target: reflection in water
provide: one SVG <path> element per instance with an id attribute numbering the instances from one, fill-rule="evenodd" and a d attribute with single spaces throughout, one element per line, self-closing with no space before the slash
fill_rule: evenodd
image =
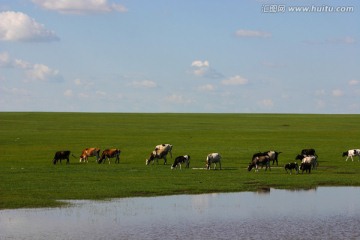
<path id="1" fill-rule="evenodd" d="M 266 239 L 282 239 L 286 238 L 305 239 L 354 239 L 360 237 L 360 207 L 357 202 L 360 196 L 360 188 L 350 187 L 330 187 L 307 191 L 289 191 L 272 189 L 265 194 L 248 192 L 219 194 L 184 195 L 144 198 L 127 198 L 108 201 L 72 201 L 73 206 L 67 208 L 4 210 L 0 211 L 0 239 L 181 239 Z"/>

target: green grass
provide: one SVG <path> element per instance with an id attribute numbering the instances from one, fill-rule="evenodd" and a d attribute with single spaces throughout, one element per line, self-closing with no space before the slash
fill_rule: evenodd
<path id="1" fill-rule="evenodd" d="M 168 114 L 82 113 L 0 113 L 0 209 L 13 208 L 52 207 L 64 204 L 56 200 L 79 199 L 102 199 L 124 197 L 216 192 L 253 191 L 263 187 L 270 187 L 291 189 L 321 186 L 360 186 L 360 162 L 345 162 L 341 154 L 348 149 L 360 147 L 358 143 L 360 115 L 315 115 L 285 114 Z M 191 168 L 204 168 L 206 155 L 211 152 L 219 152 L 223 158 L 223 171 L 212 171 L 189 169 L 169 170 L 173 159 L 168 158 L 168 165 L 155 165 L 145 166 L 145 160 L 156 145 L 170 142 L 173 146 L 173 157 L 186 154 L 191 155 Z M 114 147 L 122 150 L 120 164 L 97 164 L 92 157 L 88 164 L 80 164 L 78 158 L 71 157 L 69 165 L 64 164 L 53 165 L 51 161 L 56 150 L 71 150 L 74 155 L 79 156 L 82 149 L 87 147 L 98 147 L 102 149 Z M 315 148 L 319 157 L 319 169 L 304 175 L 287 175 L 283 168 L 283 164 L 294 161 L 296 155 L 302 148 Z M 254 152 L 276 150 L 281 152 L 279 159 L 279 168 L 272 168 L 271 172 L 248 172 L 246 168 Z"/>

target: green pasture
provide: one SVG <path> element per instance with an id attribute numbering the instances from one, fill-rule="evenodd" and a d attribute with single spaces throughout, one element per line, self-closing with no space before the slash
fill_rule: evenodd
<path id="1" fill-rule="evenodd" d="M 15 208 L 54 207 L 64 204 L 57 200 L 78 199 L 103 199 L 124 197 L 217 192 L 253 191 L 266 187 L 293 189 L 312 188 L 319 186 L 360 186 L 360 164 L 357 157 L 355 162 L 346 162 L 341 153 L 347 150 L 360 147 L 360 115 L 313 115 L 291 114 L 186 114 L 94 113 L 0 113 L 0 209 Z M 304 148 L 315 148 L 319 157 L 319 168 L 310 174 L 288 175 L 283 168 L 284 164 L 294 161 L 295 156 Z M 82 150 L 87 147 L 118 148 L 122 150 L 120 164 L 97 164 L 92 157 L 87 164 L 79 162 L 78 157 Z M 279 157 L 279 167 L 274 166 L 270 171 L 248 172 L 246 168 L 254 152 L 272 150 L 282 151 Z M 145 161 L 156 144 L 169 143 L 173 145 L 173 158 L 168 157 L 168 165 L 163 165 L 163 159 L 156 165 L 145 166 Z M 222 156 L 222 170 L 204 170 L 206 154 L 218 151 Z M 171 170 L 170 166 L 176 156 L 189 154 L 191 158 L 190 169 Z M 70 164 L 52 164 L 54 153 L 60 150 L 70 150 L 77 158 L 70 157 Z"/>

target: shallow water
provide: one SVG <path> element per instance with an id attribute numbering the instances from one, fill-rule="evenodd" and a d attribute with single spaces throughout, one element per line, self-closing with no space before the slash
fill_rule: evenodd
<path id="1" fill-rule="evenodd" d="M 360 239 L 360 206 L 358 202 L 360 195 L 360 188 L 354 187 L 322 187 L 315 190 L 303 191 L 292 191 L 272 189 L 265 193 L 255 193 L 251 192 L 171 196 L 157 197 L 116 199 L 109 201 L 71 201 L 74 205 L 64 208 L 4 210 L 0 211 L 0 239 L 290 239 Z"/>

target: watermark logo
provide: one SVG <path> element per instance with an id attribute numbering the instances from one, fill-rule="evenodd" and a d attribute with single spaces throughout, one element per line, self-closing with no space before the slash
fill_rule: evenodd
<path id="1" fill-rule="evenodd" d="M 318 5 L 304 6 L 289 6 L 281 4 L 264 4 L 266 5 L 262 5 L 261 11 L 264 13 L 287 13 L 285 12 L 292 13 L 350 13 L 354 12 L 355 8 L 354 6 L 336 6 L 324 5 L 316 6 Z"/>

